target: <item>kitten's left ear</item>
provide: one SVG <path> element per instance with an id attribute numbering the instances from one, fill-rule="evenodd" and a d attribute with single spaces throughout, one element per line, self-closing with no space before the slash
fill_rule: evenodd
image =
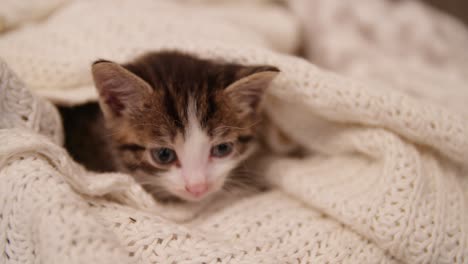
<path id="1" fill-rule="evenodd" d="M 230 85 L 225 89 L 224 93 L 231 98 L 232 101 L 238 105 L 244 110 L 250 112 L 256 112 L 263 96 L 264 92 L 268 87 L 274 78 L 278 75 L 280 71 L 278 68 L 270 66 L 254 66 L 252 67 L 248 67 L 240 72 L 241 78 Z"/>
<path id="2" fill-rule="evenodd" d="M 95 85 L 98 91 L 100 104 L 102 110 L 105 116 L 109 118 L 119 117 L 127 113 L 132 109 L 141 106 L 146 98 L 152 93 L 152 89 L 150 85 L 142 79 L 119 64 L 112 62 L 103 60 L 99 60 L 92 64 L 92 73 Z"/>

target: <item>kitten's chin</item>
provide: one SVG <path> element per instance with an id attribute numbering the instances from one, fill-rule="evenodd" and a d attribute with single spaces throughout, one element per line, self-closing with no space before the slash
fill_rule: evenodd
<path id="1" fill-rule="evenodd" d="M 184 202 L 188 202 L 193 203 L 200 202 L 208 198 L 208 197 L 212 195 L 209 193 L 206 194 L 201 196 L 195 196 L 185 193 L 180 192 L 174 193 L 176 192 L 171 192 L 173 195 L 179 199 Z"/>

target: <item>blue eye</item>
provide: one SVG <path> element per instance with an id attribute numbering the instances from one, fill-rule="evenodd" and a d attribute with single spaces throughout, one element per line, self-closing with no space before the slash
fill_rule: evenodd
<path id="1" fill-rule="evenodd" d="M 156 149 L 152 149 L 151 152 L 152 159 L 156 162 L 160 164 L 168 164 L 174 162 L 177 158 L 177 156 L 174 150 L 167 148 L 154 148 Z"/>
<path id="2" fill-rule="evenodd" d="M 211 150 L 211 156 L 220 158 L 228 156 L 232 151 L 233 149 L 233 144 L 231 143 L 223 143 L 212 147 Z"/>

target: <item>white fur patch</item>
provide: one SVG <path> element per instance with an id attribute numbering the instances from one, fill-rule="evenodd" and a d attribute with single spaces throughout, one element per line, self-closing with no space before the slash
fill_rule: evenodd
<path id="1" fill-rule="evenodd" d="M 207 134 L 202 129 L 196 115 L 197 111 L 195 103 L 193 101 L 189 101 L 187 112 L 187 117 L 188 121 L 183 145 L 178 152 L 180 162 L 182 167 L 181 172 L 184 179 L 187 185 L 192 185 L 201 183 L 205 183 L 208 181 L 207 176 L 207 172 L 211 146 L 211 141 Z"/>

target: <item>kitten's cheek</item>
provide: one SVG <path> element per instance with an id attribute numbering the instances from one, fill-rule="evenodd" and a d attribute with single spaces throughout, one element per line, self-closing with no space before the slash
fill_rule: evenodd
<path id="1" fill-rule="evenodd" d="M 163 174 L 160 175 L 161 179 L 164 183 L 166 188 L 172 192 L 172 191 L 176 192 L 183 191 L 184 189 L 184 182 L 181 176 L 181 172 L 180 169 L 172 169 L 167 172 Z"/>
<path id="2" fill-rule="evenodd" d="M 227 177 L 221 177 L 219 178 L 215 181 L 213 182 L 211 192 L 215 193 L 216 192 L 220 191 L 223 187 L 225 183 Z"/>

